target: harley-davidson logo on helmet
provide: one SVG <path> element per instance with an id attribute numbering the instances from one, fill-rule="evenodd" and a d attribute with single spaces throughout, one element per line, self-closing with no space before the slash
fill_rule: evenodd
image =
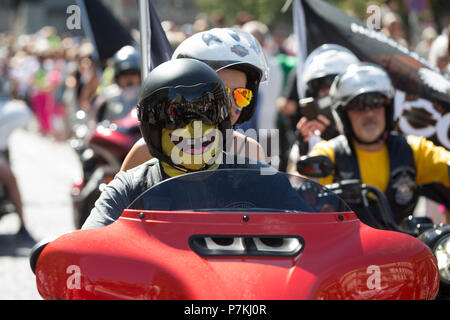
<path id="1" fill-rule="evenodd" d="M 231 51 L 241 57 L 243 57 L 249 54 L 249 51 L 244 47 L 240 45 L 233 45 L 235 46 L 231 47 Z"/>

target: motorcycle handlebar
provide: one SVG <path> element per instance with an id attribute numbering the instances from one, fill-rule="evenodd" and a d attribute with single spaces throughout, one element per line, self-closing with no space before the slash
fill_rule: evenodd
<path id="1" fill-rule="evenodd" d="M 365 204 L 368 203 L 365 198 L 368 193 L 374 195 L 380 209 L 383 221 L 391 230 L 404 233 L 416 237 L 419 235 L 415 233 L 401 229 L 397 223 L 396 223 L 388 201 L 385 195 L 382 191 L 375 187 L 370 185 L 361 184 L 359 180 L 345 180 L 330 185 L 326 187 L 338 194 L 348 192 L 352 192 L 356 195 L 361 197 Z M 366 207 L 369 205 L 365 205 Z"/>
<path id="2" fill-rule="evenodd" d="M 373 186 L 363 184 L 362 189 L 367 191 L 375 195 L 379 204 L 384 222 L 388 224 L 390 228 L 394 231 L 405 233 L 415 237 L 417 237 L 417 233 L 411 232 L 401 229 L 395 221 L 388 201 L 386 197 L 383 192 L 382 192 L 377 188 Z"/>

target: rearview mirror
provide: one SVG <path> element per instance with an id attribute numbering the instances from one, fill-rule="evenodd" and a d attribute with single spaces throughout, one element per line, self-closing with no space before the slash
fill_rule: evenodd
<path id="1" fill-rule="evenodd" d="M 314 156 L 312 157 L 308 156 L 304 156 L 300 158 L 297 162 L 297 169 L 300 174 L 308 177 L 317 178 L 321 178 L 329 176 L 333 171 L 333 164 L 329 157 L 321 155 L 319 156 Z"/>

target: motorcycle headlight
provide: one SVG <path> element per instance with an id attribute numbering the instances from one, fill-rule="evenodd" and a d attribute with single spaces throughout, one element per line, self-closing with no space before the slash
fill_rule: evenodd
<path id="1" fill-rule="evenodd" d="M 437 240 L 433 251 L 436 257 L 440 274 L 441 280 L 443 280 L 450 284 L 450 234 L 445 234 L 441 239 Z"/>

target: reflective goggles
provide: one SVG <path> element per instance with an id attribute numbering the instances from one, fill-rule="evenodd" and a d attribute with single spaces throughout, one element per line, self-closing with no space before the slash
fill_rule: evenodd
<path id="1" fill-rule="evenodd" d="M 140 121 L 159 126 L 171 130 L 178 128 L 183 128 L 193 120 L 199 120 L 208 125 L 215 125 L 219 124 L 228 117 L 229 98 L 226 95 L 221 84 L 215 83 L 211 84 L 209 83 L 188 87 L 164 88 L 152 94 L 138 105 L 138 117 Z"/>
<path id="2" fill-rule="evenodd" d="M 236 88 L 232 90 L 227 86 L 225 86 L 225 87 L 229 96 L 231 94 L 235 102 L 238 107 L 243 108 L 249 105 L 252 99 L 253 94 L 252 90 L 245 88 Z"/>
<path id="3" fill-rule="evenodd" d="M 389 105 L 392 101 L 388 97 L 381 93 L 377 92 L 372 92 L 368 93 L 364 93 L 357 96 L 351 100 L 346 104 L 346 110 L 350 110 L 362 112 L 368 110 L 373 110 L 381 108 Z"/>

